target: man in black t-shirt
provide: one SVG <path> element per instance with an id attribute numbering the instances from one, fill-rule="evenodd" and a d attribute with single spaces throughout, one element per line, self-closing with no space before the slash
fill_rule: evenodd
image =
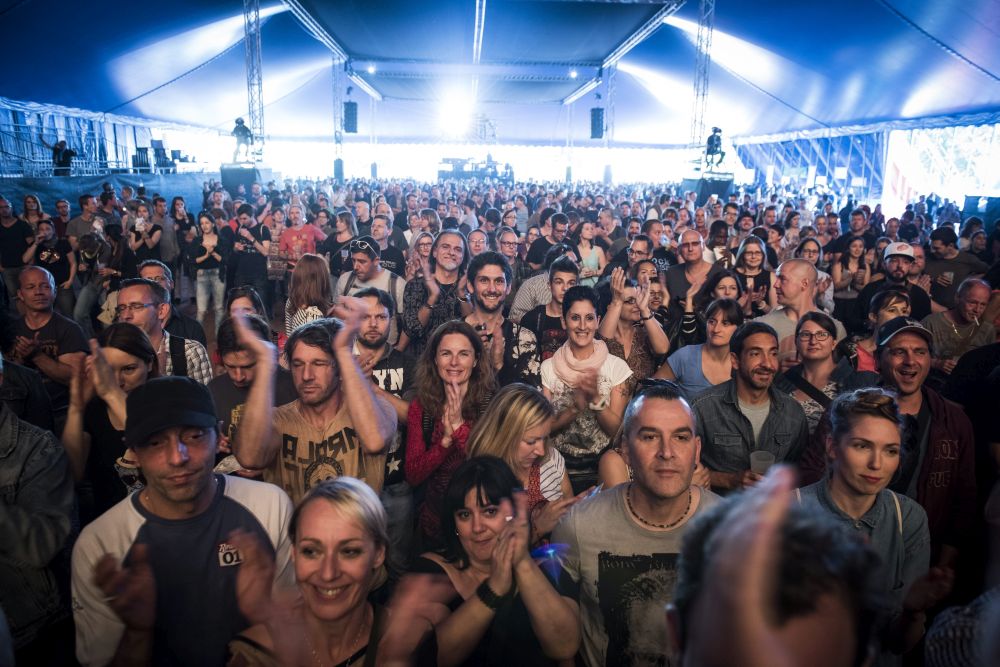
<path id="1" fill-rule="evenodd" d="M 7 199 L 0 197 L 0 263 L 7 289 L 10 303 L 13 304 L 18 283 L 18 277 L 22 267 L 25 263 L 22 258 L 25 252 L 34 240 L 34 233 L 28 223 L 14 216 L 12 205 Z"/>
<path id="2" fill-rule="evenodd" d="M 549 234 L 545 235 L 543 226 L 543 235 L 533 242 L 528 252 L 526 259 L 533 270 L 537 270 L 541 268 L 544 262 L 545 256 L 549 249 L 555 245 L 562 242 L 566 234 L 569 222 L 568 218 L 565 214 L 559 213 L 555 213 L 548 219 L 551 226 Z"/>
<path id="3" fill-rule="evenodd" d="M 389 243 L 390 222 L 387 216 L 382 214 L 377 214 L 372 218 L 371 237 L 379 244 L 380 252 L 379 256 L 381 267 L 397 275 L 402 276 L 406 273 L 405 259 L 401 250 Z"/>
<path id="4" fill-rule="evenodd" d="M 255 373 L 255 362 L 252 355 L 239 343 L 232 319 L 226 318 L 220 326 L 216 337 L 219 356 L 225 372 L 212 379 L 207 385 L 215 403 L 217 416 L 221 425 L 220 441 L 227 444 L 234 440 Z M 277 367 L 274 400 L 275 407 L 292 402 L 297 398 L 290 372 L 283 368 Z M 262 340 L 269 340 L 271 333 L 267 323 L 259 316 L 247 316 L 247 323 L 252 333 Z"/>
<path id="5" fill-rule="evenodd" d="M 864 239 L 866 250 L 874 248 L 877 240 L 876 235 L 869 230 L 865 211 L 861 209 L 855 209 L 850 213 L 849 233 L 842 235 L 832 243 L 831 247 L 833 254 L 830 259 L 831 264 L 839 259 L 840 254 L 846 252 L 852 240 L 859 237 Z"/>
<path id="6" fill-rule="evenodd" d="M 566 340 L 567 336 L 562 317 L 562 303 L 565 292 L 578 283 L 579 267 L 573 260 L 567 257 L 562 257 L 553 262 L 549 270 L 549 287 L 552 297 L 548 303 L 536 307 L 526 313 L 520 320 L 521 325 L 534 333 L 538 342 L 539 356 L 542 361 L 551 357 Z"/>
<path id="7" fill-rule="evenodd" d="M 56 285 L 51 273 L 44 268 L 32 266 L 25 269 L 20 273 L 18 295 L 24 305 L 25 310 L 24 317 L 14 322 L 12 331 L 16 337 L 12 357 L 13 361 L 41 373 L 44 386 L 52 403 L 56 432 L 61 433 L 69 402 L 69 384 L 74 371 L 84 360 L 89 349 L 82 331 L 77 323 L 54 312 Z"/>
<path id="8" fill-rule="evenodd" d="M 232 256 L 235 266 L 234 274 L 236 287 L 248 285 L 254 287 L 262 297 L 268 294 L 267 263 L 271 240 L 270 229 L 259 224 L 250 205 L 244 203 L 237 211 L 238 228 Z"/>
<path id="9" fill-rule="evenodd" d="M 386 565 L 390 576 L 394 581 L 408 571 L 412 547 L 414 502 L 412 489 L 405 480 L 404 467 L 405 441 L 409 403 L 415 392 L 414 386 L 416 361 L 414 357 L 391 347 L 388 343 L 391 320 L 397 309 L 393 297 L 379 288 L 369 287 L 357 292 L 354 296 L 365 301 L 369 308 L 358 334 L 356 350 L 362 370 L 368 374 L 376 394 L 390 403 L 397 412 L 398 426 L 395 440 L 389 444 L 386 459 L 386 468 L 381 497 L 387 513 L 389 541 Z"/>

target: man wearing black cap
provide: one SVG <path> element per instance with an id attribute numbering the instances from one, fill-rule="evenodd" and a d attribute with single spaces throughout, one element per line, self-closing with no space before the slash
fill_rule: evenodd
<path id="1" fill-rule="evenodd" d="M 896 392 L 905 423 L 901 465 L 889 488 L 917 500 L 927 512 L 931 539 L 933 564 L 955 568 L 961 547 L 967 546 L 974 531 L 977 513 L 973 431 L 969 419 L 958 405 L 949 402 L 925 384 L 931 365 L 932 334 L 916 320 L 905 317 L 897 317 L 883 324 L 878 330 L 876 354 L 881 372 L 881 385 Z M 826 443 L 831 427 L 828 413 L 821 418 L 800 464 L 802 486 L 810 484 L 822 478 L 826 465 Z"/>
<path id="2" fill-rule="evenodd" d="M 877 293 L 890 289 L 897 289 L 907 292 L 910 297 L 911 318 L 921 320 L 932 313 L 929 294 L 917 284 L 908 282 L 909 273 L 915 261 L 914 245 L 904 242 L 889 243 L 884 250 L 885 277 L 868 283 L 861 291 L 856 299 L 858 310 L 856 317 L 858 322 L 866 322 L 872 299 Z"/>
<path id="3" fill-rule="evenodd" d="M 213 473 L 218 434 L 214 404 L 207 387 L 190 378 L 166 377 L 153 379 L 128 394 L 124 444 L 133 450 L 147 484 L 84 528 L 72 552 L 72 590 L 78 660 L 84 665 L 124 664 L 223 665 L 229 640 L 250 625 L 237 605 L 236 580 L 243 557 L 227 538 L 235 529 L 253 534 L 276 561 L 274 584 L 291 584 L 290 545 L 287 530 L 292 508 L 288 495 L 273 485 Z"/>

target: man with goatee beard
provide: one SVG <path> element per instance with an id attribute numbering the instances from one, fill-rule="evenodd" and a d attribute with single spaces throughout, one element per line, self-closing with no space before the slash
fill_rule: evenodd
<path id="1" fill-rule="evenodd" d="M 389 343 L 391 324 L 396 306 L 391 294 L 371 286 L 355 293 L 355 297 L 367 304 L 367 311 L 362 321 L 356 342 L 355 351 L 362 373 L 370 379 L 375 394 L 394 407 L 399 423 L 395 437 L 388 445 L 383 486 L 380 497 L 387 511 L 389 543 L 386 558 L 386 566 L 391 580 L 396 581 L 408 570 L 413 534 L 413 490 L 405 480 L 404 465 L 405 447 L 401 446 L 404 441 L 408 406 L 415 394 L 414 388 L 416 359 L 411 355 L 393 348 Z"/>
<path id="2" fill-rule="evenodd" d="M 511 268 L 504 256 L 494 251 L 486 251 L 474 257 L 470 262 L 467 274 L 467 282 L 472 298 L 473 311 L 464 320 L 478 332 L 483 342 L 485 352 L 491 359 L 499 388 L 517 381 L 540 388 L 540 370 L 541 364 L 536 336 L 532 331 L 505 318 L 503 314 L 503 306 L 510 289 L 512 274 Z"/>
<path id="3" fill-rule="evenodd" d="M 738 328 L 730 340 L 730 353 L 734 371 L 733 379 L 709 389 L 697 396 L 692 403 L 702 444 L 702 462 L 710 471 L 712 488 L 725 492 L 752 486 L 764 477 L 750 469 L 750 454 L 756 450 L 773 453 L 775 463 L 797 463 L 807 444 L 809 433 L 805 414 L 796 399 L 773 388 L 773 380 L 779 369 L 778 335 L 772 327 L 759 321 L 750 321 Z"/>

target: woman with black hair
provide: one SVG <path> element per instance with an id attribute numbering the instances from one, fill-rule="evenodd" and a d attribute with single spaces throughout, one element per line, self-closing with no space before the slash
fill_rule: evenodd
<path id="1" fill-rule="evenodd" d="M 729 341 L 736 329 L 744 323 L 743 310 L 738 302 L 730 298 L 721 298 L 712 301 L 705 310 L 706 339 L 704 343 L 686 345 L 674 351 L 667 360 L 655 373 L 655 377 L 675 380 L 690 400 L 700 392 L 731 379 L 732 365 L 729 349 Z"/>
<path id="2" fill-rule="evenodd" d="M 445 544 L 439 552 L 428 552 L 415 560 L 412 572 L 447 576 L 454 590 L 453 598 L 437 618 L 428 619 L 434 629 L 434 640 L 419 650 L 417 664 L 495 666 L 552 665 L 573 659 L 580 643 L 579 609 L 576 601 L 559 593 L 569 582 L 554 586 L 552 578 L 566 576 L 558 565 L 545 572 L 529 554 L 530 526 L 527 499 L 515 475 L 503 461 L 493 456 L 478 456 L 463 463 L 453 474 L 445 492 L 440 517 Z"/>
<path id="3" fill-rule="evenodd" d="M 734 265 L 737 278 L 745 292 L 749 292 L 749 310 L 744 312 L 751 318 L 759 317 L 769 312 L 778 305 L 774 286 L 775 282 L 773 272 L 768 266 L 767 246 L 756 236 L 751 234 L 741 244 L 737 251 Z"/>

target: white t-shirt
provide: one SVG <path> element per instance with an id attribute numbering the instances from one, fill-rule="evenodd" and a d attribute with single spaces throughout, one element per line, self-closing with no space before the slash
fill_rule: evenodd
<path id="1" fill-rule="evenodd" d="M 608 437 L 602 430 L 597 421 L 595 412 L 589 408 L 579 414 L 575 420 L 553 436 L 553 444 L 563 454 L 573 456 L 596 455 L 607 445 Z M 599 397 L 596 402 L 608 401 L 613 388 L 631 377 L 632 372 L 627 363 L 617 356 L 610 354 L 598 372 L 598 389 Z M 542 386 L 549 391 L 552 398 L 553 406 L 558 414 L 573 402 L 573 391 L 556 374 L 553 360 L 547 359 L 541 364 L 541 376 Z"/>

